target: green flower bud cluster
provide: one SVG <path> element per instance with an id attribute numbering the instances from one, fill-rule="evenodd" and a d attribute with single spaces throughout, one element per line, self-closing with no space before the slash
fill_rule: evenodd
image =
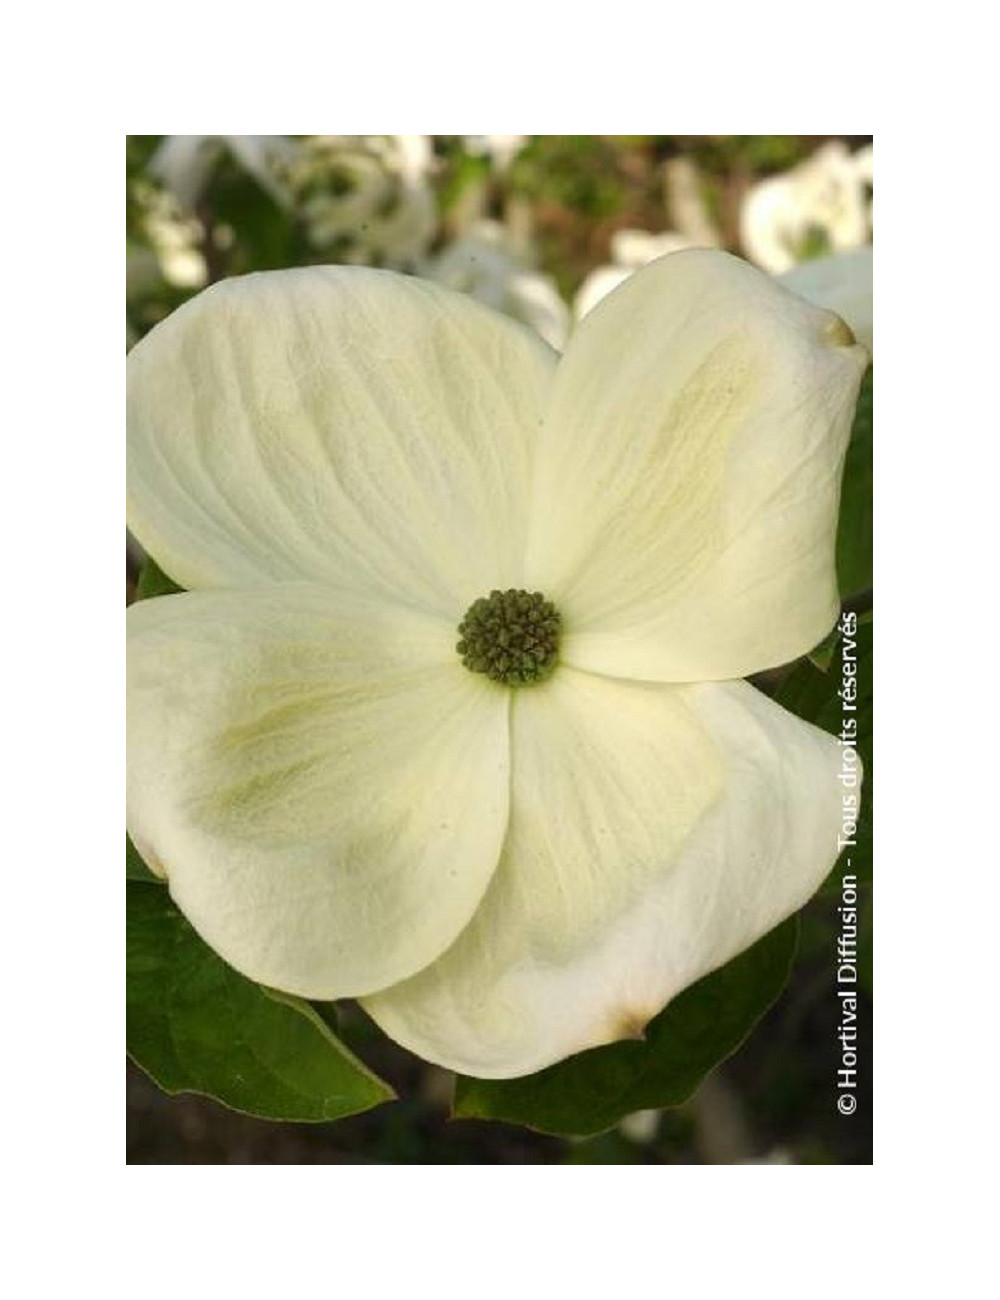
<path id="1" fill-rule="evenodd" d="M 509 589 L 505 591 L 493 590 L 488 597 L 479 598 L 470 606 L 458 628 L 459 640 L 456 647 L 464 665 L 472 671 L 484 673 L 492 680 L 512 687 L 539 683 L 550 675 L 557 662 L 561 618 L 554 605 L 537 592 Z"/>

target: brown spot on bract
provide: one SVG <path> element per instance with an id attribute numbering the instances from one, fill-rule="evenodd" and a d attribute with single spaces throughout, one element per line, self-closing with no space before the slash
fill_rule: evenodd
<path id="1" fill-rule="evenodd" d="M 621 1014 L 616 1022 L 615 1033 L 615 1039 L 627 1039 L 639 1041 L 645 1041 L 645 1031 L 649 1018 L 640 1012 L 626 1011 Z"/>
<path id="2" fill-rule="evenodd" d="M 857 340 L 852 330 L 839 316 L 831 313 L 831 318 L 825 327 L 824 336 L 830 345 L 836 347 L 850 347 L 856 344 Z"/>

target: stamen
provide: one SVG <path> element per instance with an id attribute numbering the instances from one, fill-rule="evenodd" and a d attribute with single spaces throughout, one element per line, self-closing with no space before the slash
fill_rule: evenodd
<path id="1" fill-rule="evenodd" d="M 554 605 L 537 592 L 509 589 L 505 591 L 493 590 L 488 597 L 478 599 L 470 606 L 458 628 L 460 638 L 456 647 L 464 665 L 472 671 L 486 674 L 492 680 L 511 687 L 537 684 L 550 676 L 557 663 L 561 618 Z"/>

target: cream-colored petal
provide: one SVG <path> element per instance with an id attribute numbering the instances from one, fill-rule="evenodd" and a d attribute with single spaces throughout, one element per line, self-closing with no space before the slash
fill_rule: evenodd
<path id="1" fill-rule="evenodd" d="M 367 1010 L 393 1039 L 430 1061 L 475 1077 L 502 1078 L 529 1074 L 580 1050 L 637 1034 L 680 991 L 740 952 L 804 904 L 837 858 L 841 808 L 838 742 L 779 708 L 746 683 L 678 686 L 617 682 L 562 669 L 548 686 L 519 693 L 512 714 L 513 785 L 510 828 L 502 859 L 480 910 L 453 947 L 418 976 L 363 1001 Z"/>
<path id="2" fill-rule="evenodd" d="M 168 317 L 129 353 L 129 526 L 178 584 L 191 588 L 230 588 L 306 579 L 413 603 L 457 620 L 471 601 L 497 585 L 521 585 L 530 445 L 539 423 L 556 354 L 526 329 L 432 283 L 365 268 L 318 267 L 250 275 L 215 285 Z"/>
<path id="3" fill-rule="evenodd" d="M 695 250 L 671 254 L 638 272 L 583 320 L 559 366 L 536 464 L 526 580 L 560 606 L 566 632 L 562 658 L 578 667 L 619 676 L 674 682 L 737 678 L 804 654 L 832 627 L 839 606 L 834 558 L 841 471 L 865 355 L 838 318 L 796 298 L 749 264 L 722 252 Z"/>
<path id="4" fill-rule="evenodd" d="M 574 299 L 574 310 L 577 320 L 580 320 L 594 309 L 599 303 L 628 279 L 633 272 L 628 266 L 607 265 L 596 268 L 584 279 Z"/>
<path id="5" fill-rule="evenodd" d="M 236 592 L 189 593 L 140 603 L 129 610 L 128 827 L 148 865 L 165 875 L 176 903 L 205 940 L 242 974 L 287 992 L 323 999 L 367 993 L 410 975 L 438 956 L 466 925 L 484 894 L 499 857 L 509 810 L 508 694 L 464 669 L 453 652 L 454 630 L 429 616 L 351 599 L 308 584 Z"/>
<path id="6" fill-rule="evenodd" d="M 818 306 L 834 312 L 842 318 L 871 355 L 873 350 L 873 247 L 870 245 L 802 263 L 779 277 L 787 289 Z"/>

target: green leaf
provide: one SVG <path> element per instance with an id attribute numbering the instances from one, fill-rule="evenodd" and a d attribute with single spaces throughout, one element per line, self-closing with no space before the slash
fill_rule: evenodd
<path id="1" fill-rule="evenodd" d="M 873 370 L 869 368 L 862 383 L 846 458 L 841 498 L 836 554 L 838 578 L 842 598 L 846 599 L 872 587 L 872 497 L 873 491 L 872 468 L 872 416 Z"/>
<path id="2" fill-rule="evenodd" d="M 442 210 L 447 211 L 457 204 L 468 192 L 488 186 L 490 177 L 490 159 L 486 156 L 476 156 L 465 154 L 460 147 L 453 151 L 439 193 Z"/>
<path id="3" fill-rule="evenodd" d="M 203 1093 L 237 1110 L 265 1119 L 328 1121 L 366 1110 L 395 1097 L 393 1091 L 348 1051 L 308 1002 L 265 989 L 236 973 L 209 949 L 179 913 L 166 889 L 134 881 L 127 883 L 127 1037 L 129 1054 L 167 1093 L 190 1092 Z"/>
<path id="4" fill-rule="evenodd" d="M 163 572 L 152 557 L 147 555 L 140 573 L 137 585 L 137 599 L 143 599 L 180 592 L 184 590 Z"/>
<path id="5" fill-rule="evenodd" d="M 165 883 L 151 872 L 128 835 L 126 835 L 126 880 L 135 880 L 155 884 L 161 884 Z"/>
<path id="6" fill-rule="evenodd" d="M 645 1040 L 621 1042 L 583 1052 L 534 1075 L 512 1080 L 486 1080 L 458 1077 L 453 1112 L 456 1117 L 506 1120 L 558 1136 L 588 1136 L 609 1129 L 632 1111 L 678 1105 L 690 1096 L 706 1073 L 735 1050 L 785 986 L 796 947 L 797 921 L 792 917 L 732 961 L 681 993 L 648 1025 Z"/>
<path id="7" fill-rule="evenodd" d="M 842 615 L 835 644 L 825 672 L 808 660 L 801 661 L 787 676 L 773 698 L 783 707 L 835 736 L 840 736 L 846 719 L 856 720 L 856 732 L 844 731 L 844 739 L 855 741 L 864 769 L 860 814 L 856 845 L 845 850 L 823 889 L 837 888 L 848 857 L 853 871 L 861 882 L 870 881 L 872 873 L 873 711 L 872 683 L 873 623 L 862 616 Z M 856 681 L 856 697 L 846 702 L 855 704 L 854 710 L 846 709 L 841 693 L 847 681 Z M 856 673 L 846 678 L 844 673 L 845 663 L 855 663 Z M 854 633 L 845 635 L 843 629 L 854 626 Z M 845 785 L 843 793 L 849 796 L 851 789 Z"/>
<path id="8" fill-rule="evenodd" d="M 220 225 L 232 231 L 232 242 L 224 249 L 215 251 L 217 275 L 226 276 L 260 270 L 288 267 L 300 260 L 295 250 L 295 229 L 291 218 L 261 186 L 255 178 L 247 174 L 232 157 L 224 157 L 199 204 L 199 215 L 216 233 Z"/>
<path id="9" fill-rule="evenodd" d="M 808 660 L 823 673 L 827 672 L 833 660 L 840 638 L 840 632 L 836 626 L 807 656 Z"/>

